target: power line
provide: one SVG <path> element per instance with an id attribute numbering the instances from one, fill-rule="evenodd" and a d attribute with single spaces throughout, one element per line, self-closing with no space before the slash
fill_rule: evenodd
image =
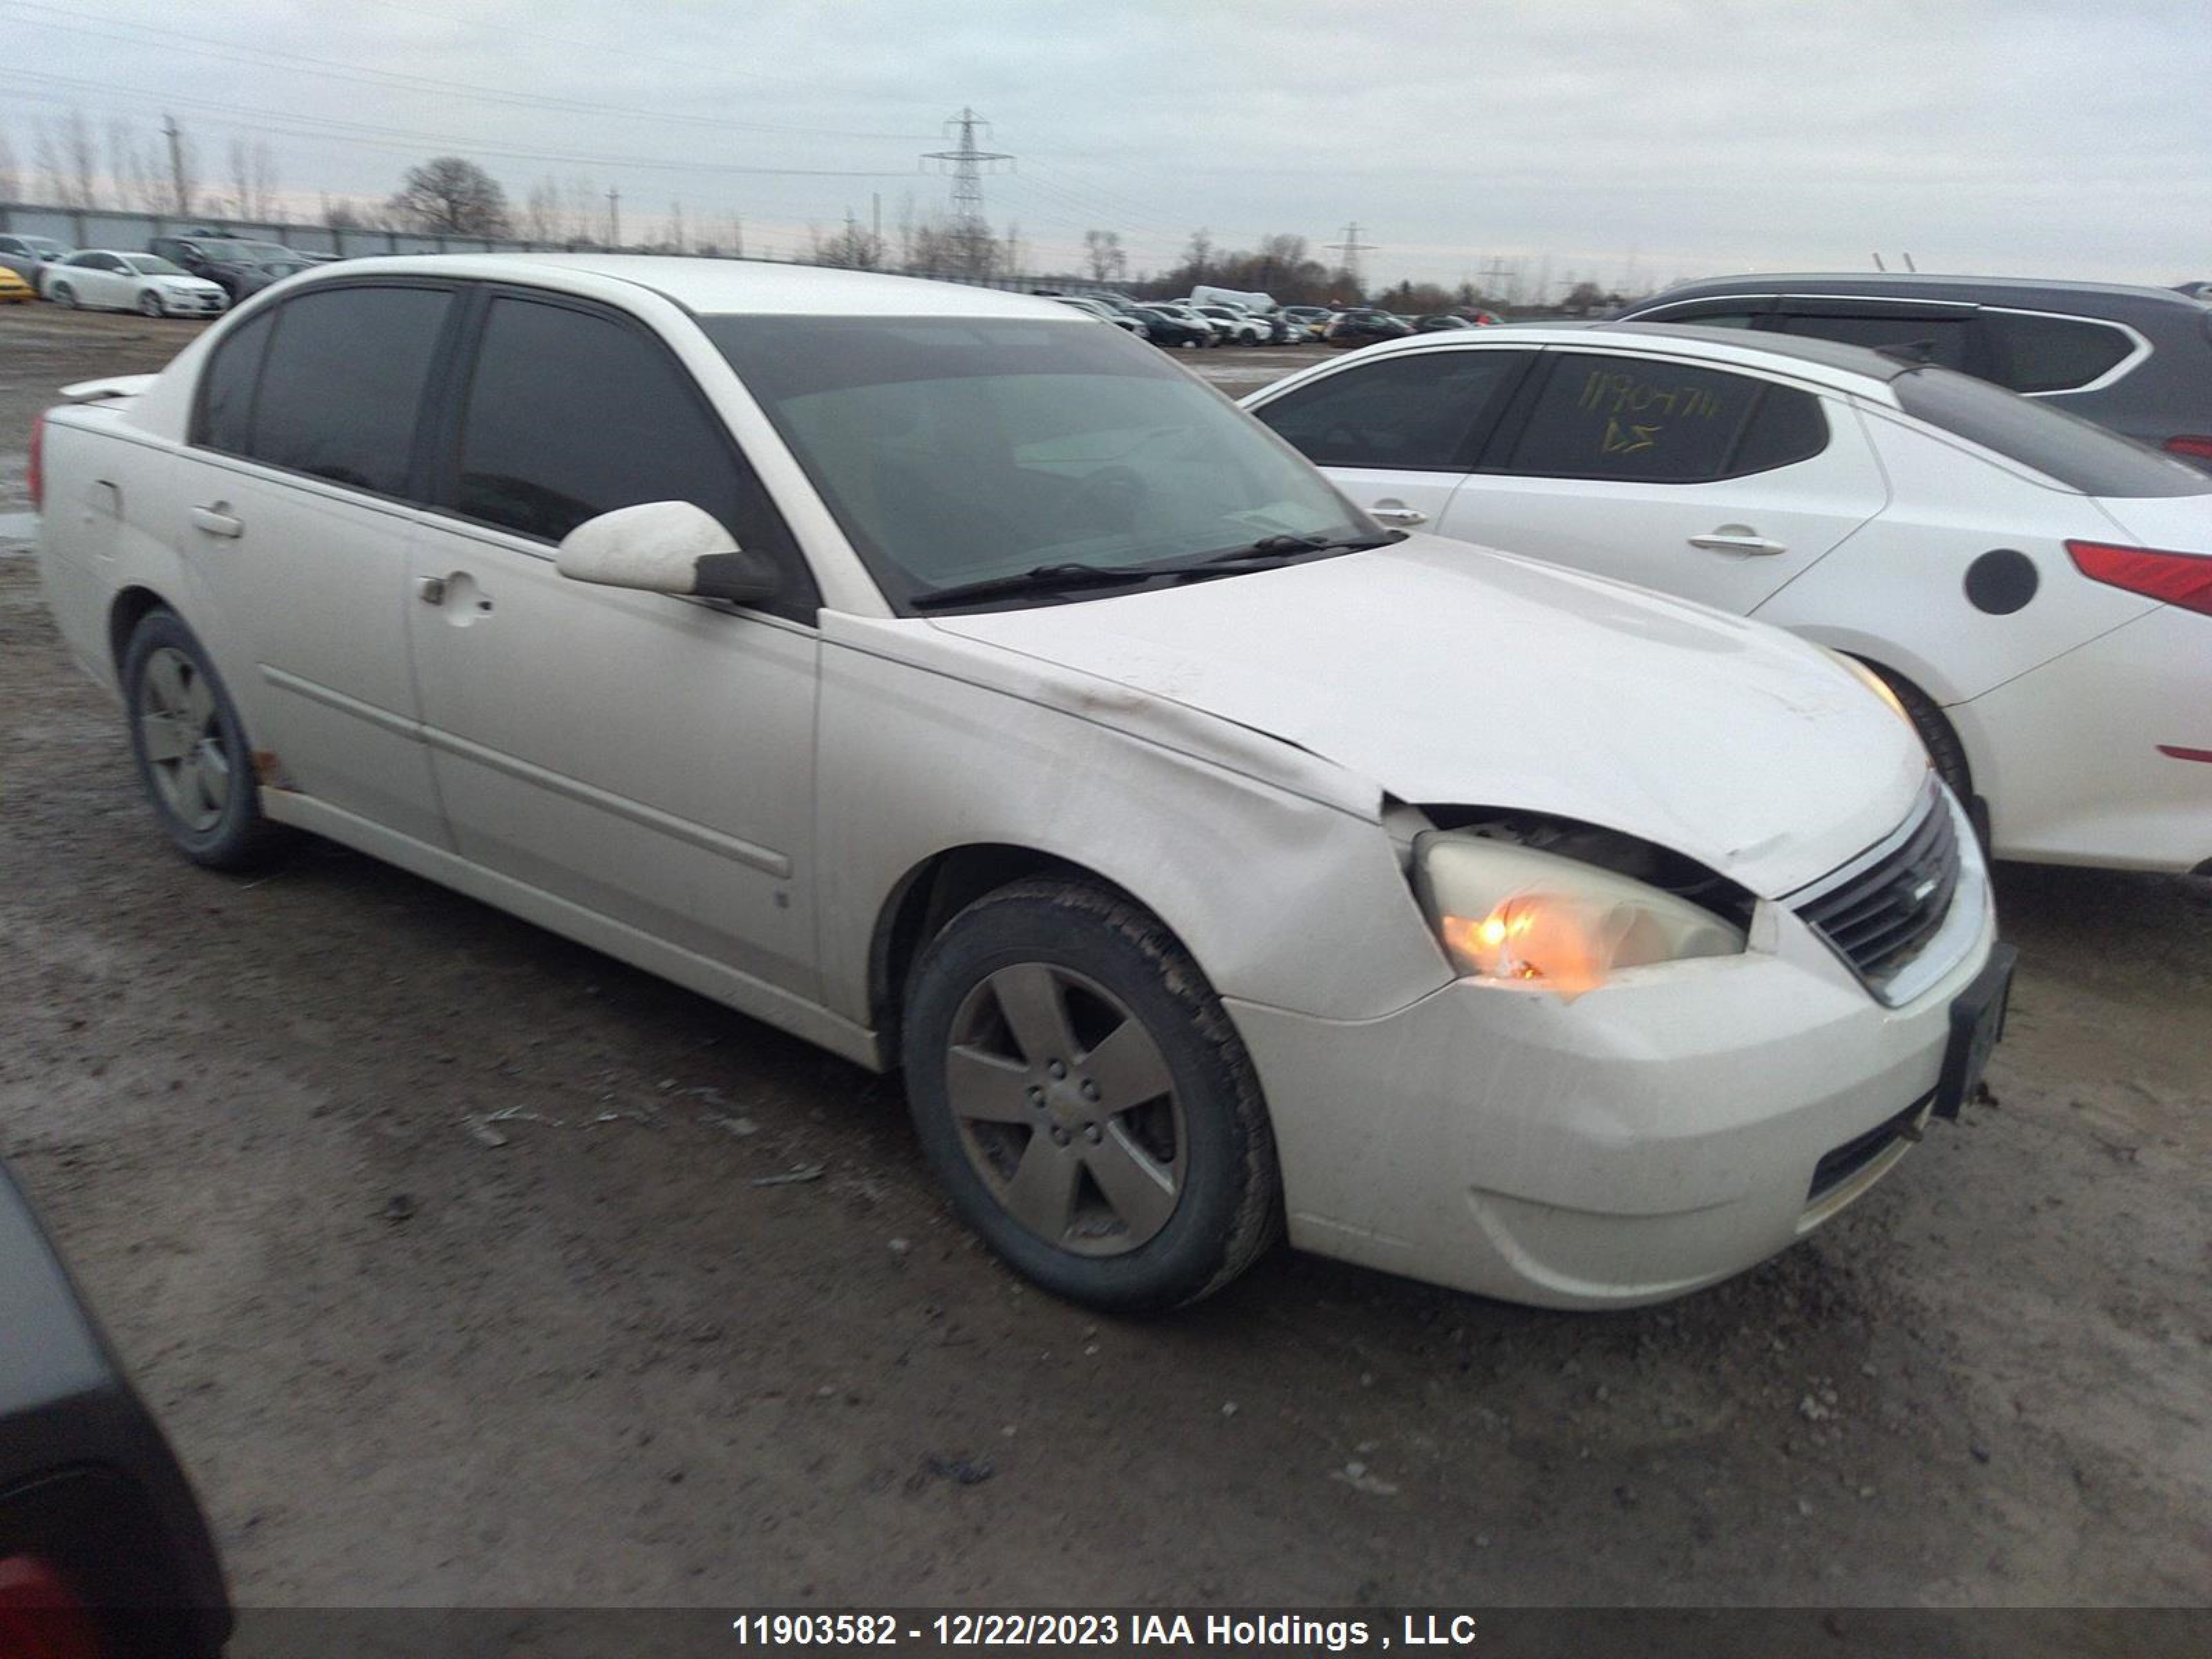
<path id="1" fill-rule="evenodd" d="M 277 49 L 204 44 L 194 35 L 134 21 L 100 19 L 31 0 L 0 0 L 0 9 L 16 13 L 43 13 L 78 21 L 62 22 L 40 15 L 22 19 L 35 27 L 148 46 L 250 65 L 278 64 L 294 70 L 364 85 L 560 112 L 608 115 L 739 131 L 806 137 L 832 137 L 871 141 L 909 142 L 918 135 L 805 128 L 617 105 L 447 81 L 398 71 L 351 65 Z"/>
<path id="2" fill-rule="evenodd" d="M 658 158 L 618 155 L 592 155 L 510 146 L 401 128 L 254 108 L 31 70 L 0 69 L 0 80 L 31 80 L 106 97 L 134 99 L 157 107 L 164 104 L 201 110 L 244 124 L 250 130 L 348 143 L 370 148 L 412 151 L 426 147 L 445 148 L 514 160 L 544 161 L 565 165 L 770 177 L 880 178 L 899 176 L 885 169 L 838 169 L 744 167 L 695 159 L 679 161 Z M 20 96 L 56 103 L 73 103 L 70 98 L 26 90 Z"/>

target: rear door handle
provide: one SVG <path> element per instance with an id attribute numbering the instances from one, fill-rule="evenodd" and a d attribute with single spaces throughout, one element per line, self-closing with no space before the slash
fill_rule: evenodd
<path id="1" fill-rule="evenodd" d="M 1723 530 L 1689 538 L 1689 544 L 1700 549 L 1756 556 L 1769 556 L 1780 554 L 1787 550 L 1785 544 L 1745 532 Z"/>
<path id="2" fill-rule="evenodd" d="M 1412 526 L 1427 522 L 1428 515 L 1422 511 L 1395 503 L 1377 503 L 1368 509 L 1369 516 L 1380 521 L 1389 524 Z"/>
<path id="3" fill-rule="evenodd" d="M 195 506 L 190 509 L 189 517 L 192 525 L 200 531 L 214 536 L 233 538 L 241 536 L 244 526 L 241 520 L 227 511 L 228 502 L 219 501 L 207 506 Z"/>

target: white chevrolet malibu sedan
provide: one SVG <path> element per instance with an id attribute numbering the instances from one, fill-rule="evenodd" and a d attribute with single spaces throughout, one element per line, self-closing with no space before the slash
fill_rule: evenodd
<path id="1" fill-rule="evenodd" d="M 876 1068 L 902 1066 L 919 1139 L 962 1215 L 1013 1266 L 1060 1294 L 1112 1309 L 1171 1306 L 1222 1285 L 1273 1239 L 1444 1284 L 1540 1304 L 1595 1307 L 1664 1298 L 1756 1264 L 1851 1202 L 1972 1090 L 2001 1022 L 2008 971 L 1975 839 L 1909 726 L 1846 665 L 1781 633 L 1615 583 L 1378 527 L 1267 430 L 1144 344 L 1046 301 L 870 275 L 697 260 L 508 256 L 350 261 L 251 301 L 154 377 L 82 386 L 39 435 L 41 556 L 51 604 L 76 659 L 119 698 L 155 815 L 187 858 L 236 869 L 289 830 L 324 835 L 529 919 Z"/>

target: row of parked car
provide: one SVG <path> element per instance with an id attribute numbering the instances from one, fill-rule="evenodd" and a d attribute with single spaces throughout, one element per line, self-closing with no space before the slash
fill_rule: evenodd
<path id="1" fill-rule="evenodd" d="M 288 276 L 335 259 L 336 254 L 309 253 L 230 232 L 200 230 L 179 236 L 154 238 L 143 251 L 74 248 L 49 237 L 0 234 L 0 303 L 43 298 L 64 307 L 137 311 L 149 317 L 212 315 Z"/>
<path id="2" fill-rule="evenodd" d="M 1050 295 L 1060 302 L 1166 348 L 1271 345 L 1322 343 L 1346 348 L 1418 333 L 1455 331 L 1499 322 L 1495 313 L 1473 310 L 1408 319 L 1368 307 L 1245 305 L 1224 298 L 1137 301 L 1110 290 Z"/>

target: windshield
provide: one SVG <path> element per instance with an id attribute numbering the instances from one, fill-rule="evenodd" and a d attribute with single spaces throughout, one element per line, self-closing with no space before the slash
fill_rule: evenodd
<path id="1" fill-rule="evenodd" d="M 1294 452 L 1220 396 L 1124 331 L 1064 320 L 708 316 L 700 324 L 759 400 L 889 597 L 901 606 L 920 593 L 1061 563 L 1121 570 L 1221 553 L 1273 536 L 1375 538 L 1380 533 Z"/>
<path id="2" fill-rule="evenodd" d="M 165 258 L 153 255 L 131 254 L 122 256 L 125 263 L 139 274 L 152 275 L 187 275 L 181 269 Z"/>
<path id="3" fill-rule="evenodd" d="M 2113 498 L 2173 496 L 2212 492 L 2212 475 L 2057 409 L 1954 371 L 1927 366 L 1900 375 L 1891 385 L 1905 412 L 2044 474 L 2058 483 L 2084 494 Z"/>

